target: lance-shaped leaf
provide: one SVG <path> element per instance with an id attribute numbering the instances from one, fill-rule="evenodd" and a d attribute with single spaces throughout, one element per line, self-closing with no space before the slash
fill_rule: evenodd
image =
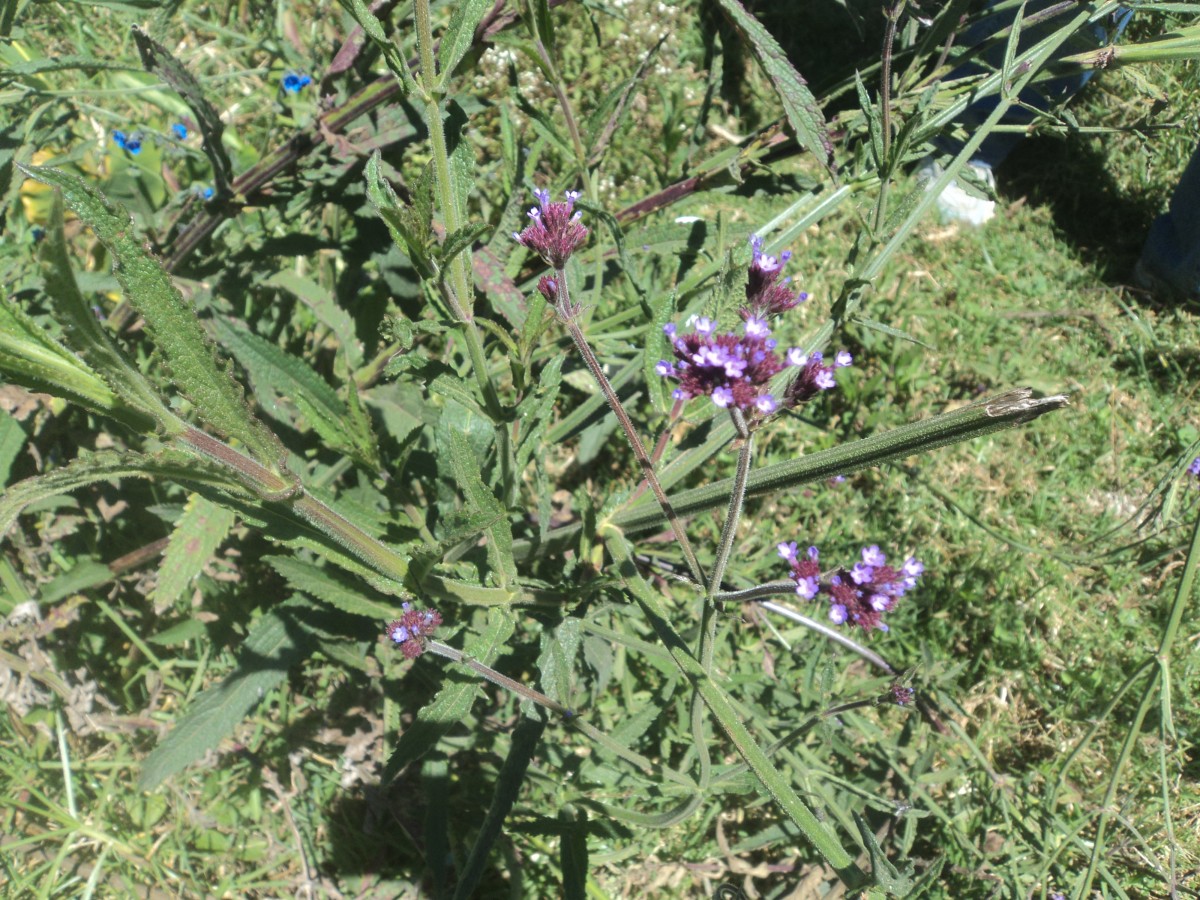
<path id="1" fill-rule="evenodd" d="M 144 430 L 154 427 L 152 420 L 127 405 L 90 366 L 59 343 L 14 303 L 0 301 L 0 373 L 13 382 L 37 391 L 47 392 L 73 401 L 93 411 L 122 419 Z"/>
<path id="2" fill-rule="evenodd" d="M 833 148 L 820 107 L 803 78 L 791 64 L 782 48 L 770 33 L 736 0 L 717 0 L 726 17 L 749 43 L 760 65 L 772 83 L 789 123 L 795 131 L 800 144 L 828 167 L 832 164 Z"/>
<path id="3" fill-rule="evenodd" d="M 293 404 L 310 427 L 333 449 L 345 453 L 364 465 L 377 470 L 380 464 L 374 434 L 360 429 L 366 422 L 365 418 L 352 416 L 348 407 L 331 387 L 303 360 L 289 354 L 276 345 L 225 319 L 219 318 L 214 322 L 217 335 L 223 347 L 245 367 L 258 403 L 276 418 L 299 429 L 299 424 L 285 406 L 276 400 L 281 397 Z"/>
<path id="4" fill-rule="evenodd" d="M 1069 404 L 1064 394 L 1033 399 L 1031 389 L 1021 388 L 988 398 L 957 410 L 819 452 L 754 470 L 748 478 L 746 497 L 759 496 L 875 466 L 1026 423 Z M 672 507 L 681 516 L 690 516 L 709 510 L 723 508 L 728 502 L 733 479 L 725 479 L 705 486 L 667 495 Z M 665 521 L 661 508 L 651 499 L 611 515 L 611 523 L 628 534 L 662 526 Z M 552 552 L 578 536 L 580 525 L 572 525 L 550 531 L 538 549 L 539 553 Z M 527 540 L 513 543 L 516 559 L 523 559 L 533 548 Z"/>
<path id="5" fill-rule="evenodd" d="M 145 761 L 139 781 L 142 789 L 152 789 L 217 746 L 262 699 L 267 691 L 283 680 L 289 669 L 310 655 L 315 641 L 299 615 L 308 603 L 294 598 L 263 617 L 248 634 L 240 650 L 238 668 L 220 684 L 203 691 L 191 704 L 187 712 Z"/>
<path id="6" fill-rule="evenodd" d="M 384 623 L 398 615 L 399 603 L 369 597 L 363 585 L 354 583 L 323 567 L 289 556 L 269 556 L 265 560 L 297 590 L 315 597 L 344 612 Z"/>
<path id="7" fill-rule="evenodd" d="M 50 219 L 40 253 L 46 290 L 77 349 L 81 351 L 113 391 L 128 404 L 154 420 L 168 434 L 178 434 L 186 425 L 166 407 L 157 391 L 129 361 L 100 322 L 78 287 L 71 264 L 65 238 L 62 195 L 55 190 L 52 198 Z"/>
<path id="8" fill-rule="evenodd" d="M 215 110 L 206 98 L 198 82 L 186 68 L 166 49 L 135 24 L 131 30 L 144 67 L 149 72 L 156 75 L 178 93 L 192 111 L 203 139 L 202 147 L 212 166 L 214 185 L 217 198 L 231 195 L 232 166 L 222 143 L 223 123 Z"/>
<path id="9" fill-rule="evenodd" d="M 492 0 L 462 0 L 454 5 L 451 19 L 440 40 L 439 53 L 439 70 L 438 87 L 444 90 L 457 67 L 474 43 L 474 33 L 483 17 L 493 5 Z"/>
<path id="10" fill-rule="evenodd" d="M 352 371 L 358 369 L 363 361 L 363 348 L 355 333 L 354 321 L 346 310 L 339 306 L 332 292 L 313 281 L 297 274 L 291 270 L 281 270 L 264 281 L 264 286 L 281 288 L 294 295 L 326 326 L 334 333 Z"/>
<path id="11" fill-rule="evenodd" d="M 198 576 L 234 526 L 235 513 L 198 494 L 192 494 L 187 501 L 183 515 L 176 521 L 159 567 L 157 583 L 151 596 L 157 610 L 165 609 L 175 603 L 184 593 L 191 581 Z"/>
<path id="12" fill-rule="evenodd" d="M 240 385 L 219 365 L 212 346 L 195 315 L 160 264 L 136 237 L 131 217 L 122 207 L 110 203 L 98 190 L 75 177 L 55 169 L 20 166 L 29 177 L 60 189 L 67 205 L 89 226 L 114 257 L 114 272 L 128 300 L 145 321 L 148 332 L 161 351 L 176 386 L 191 401 L 206 423 L 222 434 L 240 440 L 263 466 L 278 474 L 285 452 L 278 439 L 251 414 Z"/>
<path id="13" fill-rule="evenodd" d="M 501 587 L 513 586 L 518 578 L 513 556 L 513 541 L 511 525 L 504 507 L 480 477 L 480 465 L 468 439 L 458 431 L 446 430 L 450 445 L 446 450 L 456 479 L 466 498 L 471 512 L 486 516 L 489 522 L 487 549 L 489 563 Z"/>
<path id="14" fill-rule="evenodd" d="M 493 846 L 501 834 L 504 821 L 516 802 L 545 727 L 545 723 L 524 718 L 514 730 L 508 756 L 498 775 L 491 803 L 483 821 L 478 835 L 459 877 L 453 900 L 467 900 L 475 895 L 486 868 L 488 858 Z"/>
<path id="15" fill-rule="evenodd" d="M 435 267 L 430 250 L 433 238 L 430 225 L 432 214 L 432 178 L 430 170 L 426 169 L 413 195 L 413 201 L 410 205 L 402 202 L 380 171 L 380 157 L 377 151 L 368 161 L 365 170 L 368 198 L 386 224 L 395 243 L 409 258 L 421 279 L 432 277 Z"/>

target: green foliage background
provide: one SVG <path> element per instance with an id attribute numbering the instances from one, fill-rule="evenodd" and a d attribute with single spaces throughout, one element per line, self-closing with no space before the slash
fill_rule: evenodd
<path id="1" fill-rule="evenodd" d="M 1129 286 L 1141 239 L 1197 142 L 1195 61 L 1116 66 L 1036 131 L 1001 170 L 998 220 L 975 232 L 924 217 L 903 241 L 887 243 L 925 194 L 909 172 L 929 148 L 919 130 L 965 90 L 932 83 L 941 49 L 922 20 L 956 21 L 970 3 L 906 5 L 897 24 L 888 132 L 878 85 L 885 19 L 865 0 L 754 10 L 811 89 L 781 106 L 780 70 L 753 52 L 753 26 L 708 3 L 529 4 L 480 43 L 454 24 L 483 5 L 434 5 L 442 56 L 449 159 L 467 202 L 447 218 L 424 114 L 387 71 L 416 52 L 410 2 L 380 14 L 384 41 L 338 55 L 356 19 L 333 4 L 21 3 L 0 5 L 0 179 L 4 300 L 0 313 L 0 523 L 10 523 L 0 555 L 0 884 L 10 896 L 125 896 L 154 886 L 182 896 L 278 896 L 306 888 L 327 896 L 710 896 L 722 884 L 763 896 L 814 896 L 837 879 L 714 727 L 697 742 L 691 689 L 619 576 L 600 528 L 638 486 L 634 457 L 534 284 L 541 268 L 511 241 L 536 188 L 583 188 L 592 242 L 571 269 L 589 338 L 649 444 L 666 427 L 665 473 L 680 491 L 732 475 L 735 453 L 705 454 L 719 427 L 699 401 L 676 424 L 653 364 L 665 353 L 661 324 L 699 311 L 733 321 L 753 232 L 794 250 L 789 272 L 812 297 L 780 334 L 781 343 L 851 349 L 857 359 L 834 394 L 763 429 L 754 465 L 766 466 L 871 437 L 1018 385 L 1071 396 L 1070 407 L 1019 429 L 747 501 L 726 580 L 741 589 L 785 576 L 773 546 L 792 539 L 848 560 L 866 543 L 925 559 L 929 572 L 882 633 L 867 639 L 929 703 L 930 713 L 871 705 L 823 718 L 823 710 L 884 694 L 893 679 L 821 635 L 745 603 L 723 610 L 716 649 L 719 682 L 760 742 L 791 734 L 771 759 L 848 847 L 864 844 L 854 815 L 925 896 L 1153 896 L 1195 880 L 1199 856 L 1193 596 L 1177 596 L 1197 501 L 1178 476 L 1196 453 L 1197 307 Z M 574 709 L 606 742 L 430 653 L 410 664 L 378 637 L 404 599 L 443 611 L 442 640 Z M 672 576 L 680 562 L 667 532 L 631 536 L 677 632 L 696 641 L 702 600 Z M 1192 4 L 1145 4 L 1125 41 L 1132 44 L 1195 21 Z M 451 299 L 458 270 L 477 284 L 473 316 L 494 395 L 481 378 Z M 220 190 L 221 155 L 202 148 L 194 89 L 220 117 L 233 186 Z M 141 66 L 134 22 L 184 66 L 191 80 Z M 706 566 L 721 528 L 720 509 L 693 517 L 689 530 Z M 68 209 L 17 165 L 54 168 Z M 279 87 L 286 71 L 311 73 L 317 84 L 293 96 Z M 136 157 L 113 145 L 112 130 L 145 132 Z M 1181 635 L 1167 626 L 1173 599 L 1186 604 Z M 824 163 L 820 117 L 826 119 L 836 177 Z M 1157 693 L 1146 660 L 1167 659 Z M 204 443 L 205 427 L 240 456 Z"/>

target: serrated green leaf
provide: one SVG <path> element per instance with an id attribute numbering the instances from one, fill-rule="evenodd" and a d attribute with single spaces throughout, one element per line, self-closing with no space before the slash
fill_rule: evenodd
<path id="1" fill-rule="evenodd" d="M 377 151 L 368 161 L 365 170 L 368 199 L 383 220 L 398 248 L 407 255 L 421 279 L 432 278 L 435 269 L 429 247 L 432 243 L 431 215 L 425 215 L 419 199 L 424 195 L 419 189 L 414 195 L 414 207 L 404 204 L 380 172 L 380 157 Z"/>
<path id="2" fill-rule="evenodd" d="M 305 362 L 230 320 L 218 318 L 213 321 L 216 332 L 222 344 L 245 368 L 259 403 L 274 416 L 299 429 L 299 424 L 288 415 L 286 408 L 272 401 L 279 396 L 294 403 L 307 423 L 331 448 L 345 453 L 369 468 L 379 468 L 378 450 L 373 433 L 358 430 L 348 408 L 329 385 Z M 370 423 L 361 416 L 357 421 L 359 428 Z"/>
<path id="3" fill-rule="evenodd" d="M 561 354 L 551 358 L 538 374 L 536 389 L 517 406 L 517 415 L 522 427 L 521 440 L 516 452 L 517 472 L 523 472 L 533 456 L 545 443 L 545 436 L 553 420 L 554 410 L 559 394 L 562 380 L 562 366 L 567 357 Z"/>
<path id="4" fill-rule="evenodd" d="M 114 272 L 126 296 L 145 322 L 147 330 L 163 355 L 176 387 L 189 398 L 206 423 L 222 434 L 242 441 L 257 461 L 282 478 L 277 468 L 286 453 L 276 437 L 251 414 L 239 384 L 218 364 L 214 349 L 190 307 L 183 299 L 163 267 L 136 238 L 132 219 L 122 207 L 110 203 L 98 190 L 75 177 L 51 168 L 20 166 L 27 176 L 60 189 L 67 205 L 89 226 L 115 259 Z"/>
<path id="5" fill-rule="evenodd" d="M 234 512 L 194 493 L 188 499 L 183 514 L 176 522 L 159 567 L 158 580 L 151 597 L 157 609 L 163 609 L 173 604 L 182 596 L 188 585 L 202 570 L 233 527 L 236 518 Z"/>
<path id="6" fill-rule="evenodd" d="M 211 163 L 215 192 L 217 198 L 231 196 L 232 166 L 222 142 L 224 124 L 216 111 L 207 100 L 199 83 L 184 66 L 166 49 L 135 24 L 131 30 L 145 69 L 163 79 L 184 101 L 192 111 L 203 139 L 202 149 Z"/>
<path id="7" fill-rule="evenodd" d="M 23 480 L 7 488 L 0 497 L 0 536 L 6 534 L 24 508 L 32 503 L 64 494 L 92 483 L 129 477 L 172 480 L 193 484 L 202 483 L 237 491 L 241 485 L 230 481 L 230 475 L 223 470 L 176 450 L 165 450 L 152 455 L 112 451 L 103 451 L 87 456 L 82 456 L 61 468 Z"/>
<path id="8" fill-rule="evenodd" d="M 367 597 L 363 587 L 340 577 L 327 569 L 294 557 L 268 556 L 266 560 L 294 589 L 313 596 L 349 614 L 361 616 L 385 623 L 398 615 L 399 605 Z"/>
<path id="9" fill-rule="evenodd" d="M 468 249 L 484 235 L 491 232 L 492 226 L 486 223 L 470 224 L 448 236 L 441 250 L 440 263 L 444 269 L 448 267 L 455 257 Z"/>
<path id="10" fill-rule="evenodd" d="M 393 41 L 389 39 L 383 24 L 364 0 L 338 0 L 363 29 L 365 34 L 379 47 L 389 68 L 400 81 L 405 94 L 411 94 L 418 90 L 406 59 Z"/>
<path id="11" fill-rule="evenodd" d="M 444 90 L 457 67 L 474 43 L 474 33 L 483 17 L 493 5 L 491 0 L 463 0 L 455 4 L 451 19 L 440 39 L 439 56 L 438 89 Z"/>
<path id="12" fill-rule="evenodd" d="M 404 595 L 408 593 L 401 581 L 387 576 L 348 552 L 345 547 L 323 531 L 309 526 L 286 510 L 243 497 L 233 496 L 201 488 L 200 492 L 223 505 L 229 506 L 244 523 L 261 531 L 266 538 L 282 546 L 294 549 L 305 549 L 351 573 L 360 577 L 381 593 L 392 595 Z M 357 520 L 344 506 L 320 495 L 321 502 L 363 530 L 370 532 L 369 524 Z"/>
<path id="13" fill-rule="evenodd" d="M 486 418 L 486 414 L 476 397 L 461 379 L 453 376 L 439 375 L 428 386 L 430 392 L 446 398 L 455 402 L 475 414 Z"/>
<path id="14" fill-rule="evenodd" d="M 263 285 L 281 288 L 294 295 L 325 325 L 334 333 L 352 371 L 359 368 L 363 361 L 363 347 L 357 338 L 354 323 L 348 312 L 338 304 L 332 292 L 291 270 L 283 270 L 266 279 Z"/>
<path id="15" fill-rule="evenodd" d="M 574 661 L 582 639 L 580 619 L 568 615 L 552 632 L 543 630 L 541 639 L 542 649 L 537 661 L 541 691 L 551 698 L 569 707 Z"/>
<path id="16" fill-rule="evenodd" d="M 138 785 L 145 790 L 151 790 L 218 745 L 262 699 L 265 693 L 285 678 L 288 670 L 310 654 L 312 642 L 301 620 L 294 614 L 304 608 L 303 601 L 292 599 L 267 614 L 254 626 L 243 643 L 238 668 L 220 684 L 204 691 L 191 703 L 187 711 L 144 762 Z"/>
<path id="17" fill-rule="evenodd" d="M 820 107 L 805 81 L 791 64 L 786 54 L 771 34 L 736 0 L 717 0 L 728 19 L 750 45 L 763 70 L 771 81 L 789 123 L 795 131 L 800 144 L 827 167 L 832 163 L 833 148 Z"/>
<path id="18" fill-rule="evenodd" d="M 47 290 L 73 342 L 113 391 L 129 405 L 157 423 L 167 435 L 179 434 L 186 424 L 166 408 L 159 394 L 142 374 L 131 364 L 99 321 L 77 285 L 65 240 L 62 195 L 55 190 L 52 198 L 50 216 L 40 253 L 43 276 Z"/>
<path id="19" fill-rule="evenodd" d="M 466 718 L 475 699 L 482 695 L 479 681 L 472 679 L 447 683 L 432 701 L 420 710 L 415 720 L 400 736 L 395 749 L 389 758 L 382 777 L 383 784 L 387 785 L 408 765 L 430 751 L 449 730 Z M 463 651 L 466 655 L 486 665 L 492 664 L 514 631 L 515 622 L 511 612 L 494 607 L 489 609 L 487 626 L 483 632 L 468 639 Z"/>
<path id="20" fill-rule="evenodd" d="M 513 557 L 512 545 L 513 541 L 511 525 L 504 507 L 480 477 L 480 464 L 466 437 L 457 431 L 448 431 L 449 446 L 442 448 L 447 454 L 457 482 L 464 494 L 470 509 L 491 517 L 491 524 L 487 530 L 487 549 L 490 566 L 502 588 L 508 588 L 516 582 L 518 575 Z"/>

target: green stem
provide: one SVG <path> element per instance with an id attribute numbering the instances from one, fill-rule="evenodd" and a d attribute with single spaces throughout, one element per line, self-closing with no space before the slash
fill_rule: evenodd
<path id="1" fill-rule="evenodd" d="M 1109 820 L 1117 808 L 1116 797 L 1121 784 L 1123 771 L 1136 745 L 1142 738 L 1142 728 L 1146 717 L 1153 704 L 1156 688 L 1163 693 L 1163 714 L 1169 717 L 1170 655 L 1172 647 L 1176 641 L 1183 616 L 1194 589 L 1197 569 L 1200 565 L 1200 512 L 1195 519 L 1186 563 L 1157 650 L 1151 662 L 1155 670 L 1146 687 L 1133 721 L 1129 724 L 1120 753 L 1112 769 L 1112 774 L 1106 791 L 1092 844 L 1093 850 L 1086 875 L 1075 896 L 1080 899 L 1089 895 L 1094 878 L 1104 856 L 1104 833 Z"/>
<path id="2" fill-rule="evenodd" d="M 299 480 L 289 481 L 252 459 L 211 436 L 189 425 L 176 439 L 188 449 L 231 470 L 264 501 L 289 503 L 292 510 L 380 573 L 400 582 L 406 577 L 408 569 L 406 559 L 313 496 L 306 492 Z"/>
<path id="3" fill-rule="evenodd" d="M 783 810 L 849 888 L 865 887 L 869 880 L 825 824 L 808 808 L 784 775 L 778 771 L 744 725 L 726 694 L 704 669 L 677 632 L 672 628 L 656 593 L 641 577 L 623 535 L 609 525 L 602 536 L 618 570 L 619 577 L 641 607 L 681 673 L 691 682 L 745 762 Z"/>
<path id="4" fill-rule="evenodd" d="M 707 584 L 701 567 L 694 553 L 681 520 L 672 507 L 659 481 L 641 438 L 594 354 L 578 322 L 578 311 L 572 308 L 566 270 L 555 271 L 558 288 L 558 313 L 593 377 L 597 382 L 623 430 L 641 468 L 644 477 L 654 494 L 687 562 L 691 576 L 697 584 L 703 586 Z"/>

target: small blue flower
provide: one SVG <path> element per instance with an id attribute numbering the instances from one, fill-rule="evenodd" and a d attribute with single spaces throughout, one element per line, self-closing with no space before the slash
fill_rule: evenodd
<path id="1" fill-rule="evenodd" d="M 32 227 L 31 232 L 32 238 L 35 243 L 44 239 L 46 232 L 42 227 L 36 225 Z"/>
<path id="2" fill-rule="evenodd" d="M 211 200 L 214 195 L 214 189 L 211 187 L 205 187 L 202 192 L 202 196 L 204 200 Z"/>
<path id="3" fill-rule="evenodd" d="M 188 135 L 188 127 L 182 123 L 174 123 L 171 127 L 172 131 L 177 138 L 182 141 L 187 139 Z"/>
<path id="4" fill-rule="evenodd" d="M 282 86 L 284 91 L 297 94 L 305 87 L 312 83 L 312 79 L 309 75 L 293 72 L 289 72 L 283 77 Z"/>

